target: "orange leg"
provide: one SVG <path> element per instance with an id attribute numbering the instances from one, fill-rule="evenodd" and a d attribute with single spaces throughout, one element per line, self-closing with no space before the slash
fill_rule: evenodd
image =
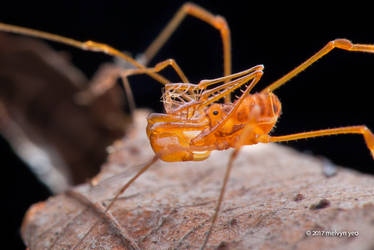
<path id="1" fill-rule="evenodd" d="M 83 42 L 69 38 L 58 35 L 53 34 L 46 32 L 36 30 L 3 23 L 0 23 L 0 30 L 12 33 L 21 34 L 48 40 L 68 45 L 79 48 L 79 49 L 103 53 L 117 57 L 130 63 L 139 69 L 144 69 L 145 66 L 126 54 L 106 44 L 99 43 L 92 41 L 87 41 Z M 146 73 L 153 78 L 161 83 L 165 84 L 170 82 L 169 80 L 158 74 L 153 72 Z"/>
<path id="2" fill-rule="evenodd" d="M 281 86 L 301 72 L 307 68 L 312 64 L 335 48 L 337 48 L 349 51 L 354 51 L 370 53 L 374 53 L 374 45 L 366 44 L 352 44 L 349 40 L 345 39 L 337 39 L 327 43 L 322 49 L 291 71 L 282 77 L 271 84 L 262 91 L 265 92 L 269 91 L 273 91 Z"/>
<path id="3" fill-rule="evenodd" d="M 208 242 L 212 231 L 216 222 L 223 199 L 226 188 L 230 175 L 232 169 L 233 163 L 239 152 L 240 148 L 236 148 L 231 155 L 226 170 L 221 188 L 218 200 L 215 209 L 214 213 L 211 219 L 211 223 L 209 228 L 207 232 L 203 243 L 200 249 L 205 249 L 206 246 Z"/>
<path id="4" fill-rule="evenodd" d="M 184 83 L 189 83 L 189 81 L 187 77 L 185 75 L 182 70 L 179 66 L 174 59 L 168 59 L 158 63 L 154 66 L 155 72 L 158 72 L 162 70 L 168 66 L 171 66 L 181 79 Z"/>
<path id="5" fill-rule="evenodd" d="M 126 190 L 133 182 L 150 168 L 159 158 L 158 154 L 157 156 L 156 154 L 152 159 L 152 160 L 147 163 L 143 168 L 138 171 L 136 175 L 129 180 L 126 184 L 122 186 L 111 201 L 106 208 L 105 207 L 104 213 L 108 213 L 109 211 L 122 193 L 126 191 Z M 95 227 L 96 226 L 98 225 L 99 221 L 97 221 L 94 225 L 90 227 L 90 228 L 83 236 L 76 245 L 71 248 L 72 249 L 77 249 L 79 246 L 90 233 Z"/>
<path id="6" fill-rule="evenodd" d="M 130 179 L 126 184 L 121 187 L 121 188 L 117 193 L 112 200 L 108 205 L 105 210 L 104 213 L 108 212 L 118 198 L 136 179 L 150 168 L 159 158 L 159 156 L 157 155 L 155 155 L 150 162 L 147 163 L 142 169 L 137 172 L 135 176 Z"/>
<path id="7" fill-rule="evenodd" d="M 223 43 L 224 65 L 224 75 L 231 75 L 231 46 L 230 31 L 227 22 L 223 17 L 214 15 L 202 8 L 192 3 L 186 3 L 177 12 L 174 17 L 154 41 L 143 54 L 143 64 L 135 60 L 135 59 L 108 45 L 92 41 L 87 41 L 83 42 L 58 35 L 36 30 L 3 23 L 0 23 L 0 31 L 3 31 L 31 36 L 57 42 L 79 48 L 80 49 L 108 54 L 126 61 L 130 63 L 139 69 L 144 69 L 146 65 L 154 56 L 165 43 L 185 17 L 186 15 L 190 15 L 203 21 L 211 25 L 220 31 Z M 165 84 L 170 82 L 169 80 L 155 72 L 146 71 L 143 73 L 147 74 L 159 82 Z M 170 65 L 173 67 L 184 82 L 189 82 L 175 62 L 170 62 Z M 228 95 L 225 102 L 230 102 Z"/>
<path id="8" fill-rule="evenodd" d="M 219 212 L 224 196 L 224 195 L 233 165 L 234 160 L 236 159 L 239 153 L 241 146 L 245 145 L 245 140 L 249 135 L 249 134 L 253 132 L 254 126 L 253 128 L 252 124 L 247 124 L 244 128 L 242 133 L 237 142 L 235 146 L 235 148 L 230 157 L 226 170 L 218 199 L 217 202 L 214 213 L 211 220 L 211 224 L 207 232 L 206 236 L 202 245 L 200 249 L 204 249 L 206 246 L 209 240 L 209 238 L 214 227 L 216 221 L 218 217 Z"/>
<path id="9" fill-rule="evenodd" d="M 199 6 L 192 3 L 185 3 L 176 13 L 175 15 L 163 30 L 153 42 L 146 50 L 144 53 L 145 58 L 145 65 L 149 62 L 165 43 L 188 14 L 203 21 L 209 24 L 220 31 L 221 36 L 223 45 L 224 67 L 224 75 L 231 75 L 231 45 L 230 30 L 228 25 L 226 21 L 223 17 L 214 15 L 208 11 Z"/>
<path id="10" fill-rule="evenodd" d="M 326 135 L 341 134 L 362 134 L 371 153 L 374 159 L 374 136 L 372 132 L 365 126 L 349 126 L 351 127 L 346 127 L 331 129 L 320 130 L 308 132 L 298 133 L 290 135 L 280 136 L 274 136 L 264 135 L 259 137 L 259 142 L 265 143 L 281 141 L 286 141 L 322 136 Z M 214 214 L 212 217 L 212 221 L 202 246 L 201 249 L 205 248 L 207 244 L 212 231 L 216 222 L 223 199 L 230 173 L 232 169 L 233 163 L 239 152 L 241 146 L 244 145 L 245 139 L 254 128 L 249 123 L 245 128 L 236 145 L 235 149 L 232 154 L 229 161 L 225 174 L 219 197 L 216 206 Z"/>
<path id="11" fill-rule="evenodd" d="M 145 65 L 149 62 L 165 43 L 173 33 L 187 15 L 190 15 L 205 22 L 209 24 L 215 28 L 220 31 L 222 41 L 223 45 L 223 57 L 224 61 L 223 65 L 224 71 L 224 76 L 231 75 L 231 43 L 230 30 L 228 25 L 226 21 L 222 16 L 214 15 L 208 11 L 199 6 L 192 3 L 185 3 L 176 13 L 175 15 L 163 30 L 158 36 L 146 50 L 143 55 L 144 57 L 144 63 Z M 226 103 L 230 102 L 230 96 L 229 94 L 225 100 Z"/>
<path id="12" fill-rule="evenodd" d="M 120 76 L 122 72 L 126 71 L 125 69 L 116 66 L 110 63 L 102 64 L 93 77 L 88 88 L 81 91 L 75 95 L 75 101 L 82 105 L 87 105 L 93 101 L 96 98 L 100 96 L 115 85 L 119 76 Z M 126 78 L 123 78 L 123 84 L 129 107 L 131 113 L 135 107 L 135 103 L 130 86 Z"/>
<path id="13" fill-rule="evenodd" d="M 365 126 L 348 126 L 350 127 L 345 127 L 329 129 L 320 130 L 307 132 L 298 133 L 289 135 L 281 136 L 275 136 L 263 135 L 259 137 L 258 142 L 265 143 L 275 142 L 288 141 L 300 139 L 316 137 L 328 135 L 343 134 L 361 134 L 364 138 L 367 146 L 370 151 L 373 158 L 374 158 L 374 136 L 372 132 Z"/>
<path id="14" fill-rule="evenodd" d="M 179 66 L 173 59 L 168 59 L 159 63 L 154 67 L 150 68 L 134 69 L 125 69 L 111 65 L 105 65 L 100 69 L 98 74 L 94 76 L 91 84 L 88 89 L 78 94 L 77 99 L 78 103 L 86 104 L 90 102 L 95 98 L 105 93 L 106 91 L 114 86 L 118 77 L 122 79 L 129 104 L 130 110 L 135 110 L 135 104 L 130 86 L 128 81 L 128 77 L 132 75 L 141 74 L 147 74 L 156 73 L 161 71 L 170 65 L 173 68 L 182 80 L 182 81 L 187 82 L 188 80 Z"/>

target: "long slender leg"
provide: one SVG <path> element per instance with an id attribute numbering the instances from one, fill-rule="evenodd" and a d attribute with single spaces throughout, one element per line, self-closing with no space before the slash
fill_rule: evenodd
<path id="1" fill-rule="evenodd" d="M 127 99 L 129 104 L 129 108 L 131 116 L 133 116 L 134 113 L 136 108 L 134 97 L 133 93 L 131 89 L 130 84 L 127 77 L 122 77 L 123 84 L 126 96 Z"/>
<path id="2" fill-rule="evenodd" d="M 230 30 L 228 25 L 226 21 L 223 17 L 214 15 L 208 11 L 199 6 L 192 3 L 185 3 L 176 13 L 174 17 L 172 18 L 164 29 L 146 50 L 144 54 L 146 58 L 145 65 L 149 62 L 165 43 L 188 14 L 203 21 L 209 24 L 220 31 L 222 41 L 223 45 L 224 63 L 224 75 L 231 75 L 231 45 Z"/>
<path id="3" fill-rule="evenodd" d="M 230 175 L 232 169 L 233 163 L 239 152 L 240 148 L 236 148 L 233 152 L 230 157 L 229 162 L 227 166 L 223 181 L 220 192 L 215 209 L 215 211 L 211 219 L 211 223 L 206 235 L 203 243 L 200 249 L 202 250 L 205 249 L 206 245 L 207 244 L 210 237 L 212 231 L 215 225 L 223 199 L 226 188 Z"/>
<path id="4" fill-rule="evenodd" d="M 231 47 L 230 30 L 226 21 L 223 17 L 214 15 L 202 8 L 192 3 L 185 3 L 179 10 L 174 17 L 144 53 L 144 65 L 131 57 L 108 45 L 91 41 L 87 41 L 83 42 L 58 35 L 36 30 L 3 23 L 0 23 L 0 30 L 8 32 L 27 35 L 65 44 L 85 50 L 87 50 L 104 53 L 120 58 L 130 63 L 139 69 L 145 68 L 145 66 L 159 50 L 185 17 L 186 15 L 190 15 L 199 19 L 211 25 L 220 31 L 223 45 L 224 63 L 224 75 L 231 75 Z M 169 80 L 155 72 L 147 72 L 151 77 L 163 84 L 169 83 Z M 181 70 L 177 70 L 178 66 L 175 67 L 171 64 L 176 70 L 184 82 L 189 82 Z M 225 102 L 230 102 L 230 95 L 225 98 Z"/>
<path id="5" fill-rule="evenodd" d="M 53 34 L 46 32 L 36 30 L 3 23 L 0 23 L 0 30 L 12 33 L 21 34 L 48 40 L 72 46 L 80 49 L 85 50 L 104 53 L 120 58 L 130 63 L 139 69 L 143 69 L 146 67 L 131 57 L 108 45 L 91 41 L 87 41 L 83 42 L 69 38 Z M 148 72 L 147 74 L 153 78 L 161 83 L 165 84 L 170 82 L 169 80 L 155 72 Z"/>
<path id="6" fill-rule="evenodd" d="M 93 101 L 96 98 L 103 94 L 109 89 L 115 86 L 117 79 L 120 77 L 121 73 L 127 70 L 117 66 L 116 66 L 111 63 L 106 63 L 101 65 L 91 80 L 89 86 L 85 89 L 76 94 L 75 99 L 78 104 L 86 105 Z M 126 96 L 128 96 L 131 92 L 128 95 L 127 91 L 128 87 L 125 85 Z M 128 99 L 130 107 L 132 104 L 130 99 Z M 124 85 L 128 84 L 124 82 Z"/>
<path id="7" fill-rule="evenodd" d="M 264 135 L 259 137 L 258 142 L 265 143 L 275 142 L 288 141 L 307 138 L 339 134 L 361 134 L 364 138 L 367 146 L 370 151 L 373 158 L 374 158 L 374 135 L 367 127 L 362 125 L 363 126 L 352 126 L 329 129 L 319 130 L 307 132 L 297 133 L 289 135 L 279 136 L 274 136 Z"/>
<path id="8" fill-rule="evenodd" d="M 144 65 L 140 63 L 131 57 L 108 45 L 91 41 L 87 41 L 83 42 L 58 35 L 36 30 L 3 23 L 0 23 L 0 30 L 8 32 L 27 35 L 65 44 L 85 50 L 105 53 L 122 59 L 129 62 L 137 68 L 142 69 L 149 62 L 178 26 L 186 15 L 191 15 L 211 25 L 220 31 L 223 45 L 224 63 L 224 75 L 231 75 L 231 47 L 230 30 L 226 21 L 223 17 L 214 15 L 202 8 L 192 3 L 185 3 L 179 10 L 174 17 L 165 28 L 144 53 L 145 57 Z M 154 72 L 148 72 L 147 74 L 161 83 L 165 84 L 170 82 L 168 79 Z M 226 102 L 229 102 L 229 98 L 226 98 Z"/>
<path id="9" fill-rule="evenodd" d="M 245 141 L 249 134 L 253 131 L 254 127 L 250 124 L 247 124 L 244 128 L 242 133 L 239 139 L 236 143 L 235 148 L 230 157 L 226 170 L 223 181 L 218 200 L 217 201 L 216 208 L 211 220 L 211 224 L 209 228 L 204 241 L 200 249 L 204 249 L 209 240 L 209 238 L 217 220 L 219 212 L 223 199 L 227 184 L 232 168 L 234 160 L 236 159 L 239 153 L 240 149 L 245 143 Z"/>
<path id="10" fill-rule="evenodd" d="M 327 43 L 323 48 L 311 57 L 295 68 L 288 73 L 265 88 L 262 92 L 273 91 L 281 86 L 301 72 L 307 68 L 312 64 L 325 55 L 335 48 L 338 48 L 344 50 L 350 51 L 354 51 L 370 53 L 374 53 L 374 45 L 368 44 L 352 44 L 349 40 L 345 39 L 337 39 Z"/>
<path id="11" fill-rule="evenodd" d="M 181 79 L 184 83 L 189 83 L 189 81 L 188 79 L 180 67 L 176 62 L 174 59 L 168 59 L 163 61 L 162 61 L 158 63 L 154 66 L 156 72 L 158 72 L 162 70 L 168 66 L 171 66 Z"/>
<path id="12" fill-rule="evenodd" d="M 122 186 L 120 190 L 119 190 L 111 201 L 108 205 L 104 211 L 104 213 L 110 212 L 109 211 L 118 199 L 121 194 L 126 191 L 126 190 L 135 180 L 149 169 L 159 158 L 158 154 L 157 156 L 156 154 L 152 159 L 152 160 L 147 163 L 143 168 L 138 171 L 136 175 L 131 178 L 126 184 Z M 71 248 L 73 249 L 77 249 L 79 246 L 89 234 L 98 223 L 97 221 L 85 234 L 79 241 L 76 245 Z"/>
<path id="13" fill-rule="evenodd" d="M 150 168 L 159 158 L 159 156 L 157 155 L 155 155 L 150 162 L 149 162 L 140 170 L 139 170 L 137 174 L 133 177 L 124 185 L 122 187 L 117 193 L 112 200 L 108 205 L 105 210 L 104 213 L 108 212 L 113 205 L 121 194 L 126 191 L 126 190 L 136 179 Z"/>
<path id="14" fill-rule="evenodd" d="M 183 82 L 189 81 L 177 63 L 172 59 L 168 59 L 159 63 L 155 67 L 138 69 L 125 69 L 111 65 L 105 65 L 100 69 L 98 74 L 94 76 L 92 83 L 87 90 L 82 92 L 77 95 L 77 101 L 80 103 L 86 104 L 90 102 L 95 98 L 101 95 L 111 88 L 116 84 L 116 81 L 120 76 L 123 81 L 127 97 L 129 102 L 130 108 L 135 106 L 130 87 L 128 81 L 128 76 L 139 74 L 145 74 L 156 73 L 161 71 L 167 67 L 171 66 L 179 76 Z"/>
<path id="15" fill-rule="evenodd" d="M 281 136 L 274 136 L 264 135 L 260 137 L 258 141 L 263 143 L 267 143 L 281 141 L 287 141 L 321 136 L 339 134 L 362 134 L 368 147 L 374 159 L 374 136 L 372 132 L 365 126 L 350 126 L 346 127 L 331 129 L 327 129 L 308 132 L 298 133 L 289 135 Z M 233 162 L 237 156 L 239 152 L 240 148 L 244 143 L 246 136 L 250 133 L 252 129 L 251 125 L 247 125 L 237 144 L 234 151 L 231 156 L 226 171 L 223 183 L 218 201 L 216 207 L 215 212 L 212 218 L 212 222 L 202 246 L 201 249 L 205 248 L 208 241 L 213 228 L 217 219 L 219 211 L 223 198 L 227 183 L 232 167 Z"/>

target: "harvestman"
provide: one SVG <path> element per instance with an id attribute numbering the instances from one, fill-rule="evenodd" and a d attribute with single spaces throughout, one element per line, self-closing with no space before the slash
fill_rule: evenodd
<path id="1" fill-rule="evenodd" d="M 351 126 L 305 132 L 281 136 L 268 136 L 280 115 L 281 103 L 273 92 L 275 90 L 335 48 L 351 51 L 374 53 L 374 45 L 360 44 L 353 44 L 347 39 L 337 39 L 329 42 L 318 52 L 285 75 L 268 86 L 259 93 L 249 94 L 260 79 L 263 73 L 263 66 L 259 65 L 235 74 L 231 74 L 230 30 L 224 18 L 220 16 L 216 16 L 201 7 L 187 2 L 177 12 L 173 18 L 159 35 L 143 54 L 143 62 L 141 63 L 108 45 L 90 41 L 82 42 L 57 35 L 11 25 L 0 23 L 0 30 L 32 36 L 67 44 L 81 49 L 105 53 L 122 59 L 132 64 L 136 68 L 124 70 L 110 70 L 106 72 L 109 79 L 120 77 L 128 88 L 128 76 L 136 74 L 146 74 L 163 84 L 165 88 L 163 99 L 166 114 L 151 114 L 148 118 L 147 134 L 155 154 L 152 160 L 148 163 L 120 189 L 104 211 L 108 212 L 120 195 L 142 174 L 159 159 L 169 162 L 178 161 L 200 161 L 208 158 L 212 150 L 224 150 L 230 148 L 234 149 L 229 160 L 211 224 L 201 248 L 205 249 L 218 215 L 233 163 L 243 145 L 286 141 L 337 134 L 362 134 L 368 147 L 374 159 L 374 136 L 366 126 Z M 224 77 L 210 80 L 203 80 L 196 84 L 191 84 L 177 63 L 172 58 L 159 63 L 154 67 L 145 67 L 148 63 L 160 49 L 188 14 L 209 24 L 220 31 L 223 46 L 224 68 Z M 184 83 L 171 83 L 158 73 L 168 66 L 172 67 Z M 98 82 L 91 87 L 91 95 L 96 96 L 113 85 L 114 81 Z M 243 86 L 246 86 L 240 97 L 232 102 L 231 93 Z M 216 103 L 224 98 L 224 103 Z"/>

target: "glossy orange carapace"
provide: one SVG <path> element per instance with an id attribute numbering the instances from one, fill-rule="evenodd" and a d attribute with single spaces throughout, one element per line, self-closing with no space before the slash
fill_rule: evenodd
<path id="1" fill-rule="evenodd" d="M 206 159 L 212 150 L 223 150 L 236 147 L 239 141 L 242 140 L 241 145 L 249 145 L 258 143 L 261 135 L 268 134 L 275 124 L 281 112 L 281 105 L 279 99 L 271 92 L 248 94 L 261 77 L 263 66 L 261 65 L 231 76 L 230 81 L 219 86 L 210 89 L 206 88 L 226 79 L 205 80 L 197 84 L 173 84 L 165 86 L 164 103 L 166 114 L 151 114 L 148 118 L 147 134 L 153 149 L 163 161 L 197 161 Z M 215 103 L 216 100 L 225 97 L 249 81 L 251 81 L 241 96 L 234 103 Z M 241 135 L 247 129 L 246 137 L 241 139 Z"/>

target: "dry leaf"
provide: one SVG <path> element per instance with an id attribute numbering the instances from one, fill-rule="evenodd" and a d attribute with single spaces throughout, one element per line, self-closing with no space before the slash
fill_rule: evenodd
<path id="1" fill-rule="evenodd" d="M 105 148 L 118 138 L 124 136 L 125 118 L 123 112 L 123 97 L 120 89 L 113 89 L 88 106 L 77 105 L 74 101 L 75 94 L 87 87 L 89 83 L 82 73 L 77 69 L 63 56 L 50 48 L 42 42 L 26 38 L 21 38 L 1 33 L 0 38 L 0 131 L 7 139 L 18 154 L 50 188 L 56 192 L 66 189 L 69 184 L 83 182 L 97 173 L 106 156 Z"/>
<path id="2" fill-rule="evenodd" d="M 197 249 L 201 246 L 212 216 L 230 151 L 214 152 L 208 160 L 200 162 L 172 163 L 158 162 L 132 185 L 119 199 L 109 213 L 104 214 L 105 207 L 119 188 L 135 173 L 138 168 L 152 157 L 152 152 L 145 134 L 146 116 L 145 112 L 137 112 L 134 127 L 126 138 L 115 143 L 111 148 L 111 153 L 102 171 L 94 180 L 99 183 L 94 187 L 88 184 L 82 185 L 46 201 L 35 205 L 28 211 L 22 226 L 22 235 L 25 243 L 31 249 L 67 249 L 71 248 L 82 249 Z M 374 245 L 374 204 L 374 177 L 339 168 L 335 176 L 327 177 L 322 173 L 326 161 L 298 153 L 288 148 L 272 144 L 244 147 L 234 165 L 218 220 L 208 244 L 208 249 L 371 249 Z M 307 236 L 308 231 L 350 232 L 355 234 L 350 237 L 337 237 Z M 88 235 L 83 236 L 92 228 Z"/>

